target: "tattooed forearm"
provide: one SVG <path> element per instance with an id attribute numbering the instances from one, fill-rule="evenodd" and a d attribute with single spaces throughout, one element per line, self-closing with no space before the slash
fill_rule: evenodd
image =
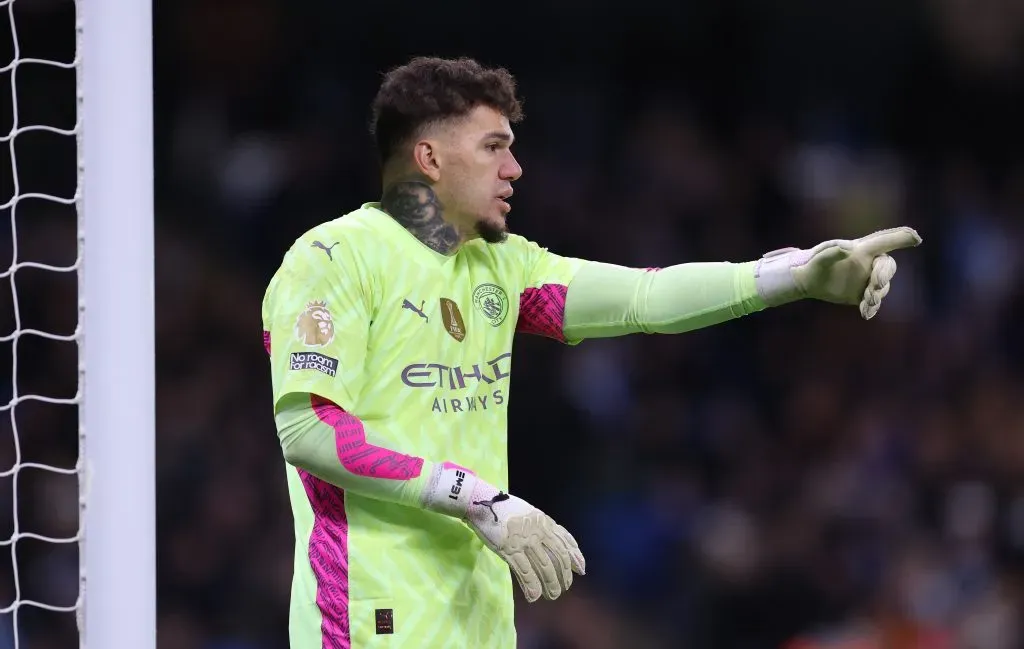
<path id="1" fill-rule="evenodd" d="M 460 238 L 457 228 L 443 220 L 443 207 L 435 193 L 427 183 L 419 180 L 407 180 L 394 183 L 385 189 L 381 202 L 381 207 L 428 247 L 443 254 L 449 254 L 457 248 Z"/>

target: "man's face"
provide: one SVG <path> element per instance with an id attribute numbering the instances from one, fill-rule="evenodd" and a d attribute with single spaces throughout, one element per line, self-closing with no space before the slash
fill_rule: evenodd
<path id="1" fill-rule="evenodd" d="M 522 169 L 509 149 L 514 138 L 507 118 L 497 111 L 488 107 L 478 106 L 466 117 L 454 123 L 440 140 L 442 150 L 440 176 L 435 188 L 445 208 L 446 215 L 464 232 L 477 234 L 486 241 L 495 243 L 503 241 L 507 233 L 506 218 L 511 208 L 506 201 L 512 194 L 512 183 L 522 175 Z"/>

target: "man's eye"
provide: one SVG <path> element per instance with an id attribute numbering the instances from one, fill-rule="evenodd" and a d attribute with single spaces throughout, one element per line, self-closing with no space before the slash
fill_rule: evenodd
<path id="1" fill-rule="evenodd" d="M 486 146 L 487 150 L 488 150 L 492 152 L 496 152 L 499 148 L 500 145 L 496 143 L 491 143 Z"/>

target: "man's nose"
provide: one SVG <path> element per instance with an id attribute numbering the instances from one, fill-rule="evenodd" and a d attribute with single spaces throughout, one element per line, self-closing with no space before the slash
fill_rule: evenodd
<path id="1" fill-rule="evenodd" d="M 502 180 L 512 181 L 516 180 L 522 176 L 523 170 L 522 168 L 514 156 L 510 152 L 508 160 L 500 169 L 500 173 Z"/>

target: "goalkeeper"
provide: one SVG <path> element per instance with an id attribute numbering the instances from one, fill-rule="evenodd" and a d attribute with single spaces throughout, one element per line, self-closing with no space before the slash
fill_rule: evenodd
<path id="1" fill-rule="evenodd" d="M 745 263 L 686 263 L 658 270 L 635 269 L 560 256 L 506 230 L 509 196 L 522 171 L 511 150 L 514 124 L 522 118 L 513 78 L 503 69 L 487 69 L 473 61 L 419 58 L 388 73 L 373 103 L 373 128 L 382 162 L 382 199 L 312 229 L 291 245 L 267 289 L 263 303 L 264 341 L 270 357 L 276 424 L 285 459 L 296 541 L 290 615 L 291 649 L 454 648 L 514 648 L 513 577 L 529 602 L 559 597 L 585 569 L 584 557 L 571 534 L 539 509 L 507 492 L 506 424 L 514 333 L 545 335 L 566 343 L 637 333 L 677 334 L 804 298 L 856 307 L 866 320 L 877 313 L 897 267 L 888 253 L 921 243 L 909 227 L 874 233 L 860 239 L 827 241 L 807 250 L 785 249 Z"/>

